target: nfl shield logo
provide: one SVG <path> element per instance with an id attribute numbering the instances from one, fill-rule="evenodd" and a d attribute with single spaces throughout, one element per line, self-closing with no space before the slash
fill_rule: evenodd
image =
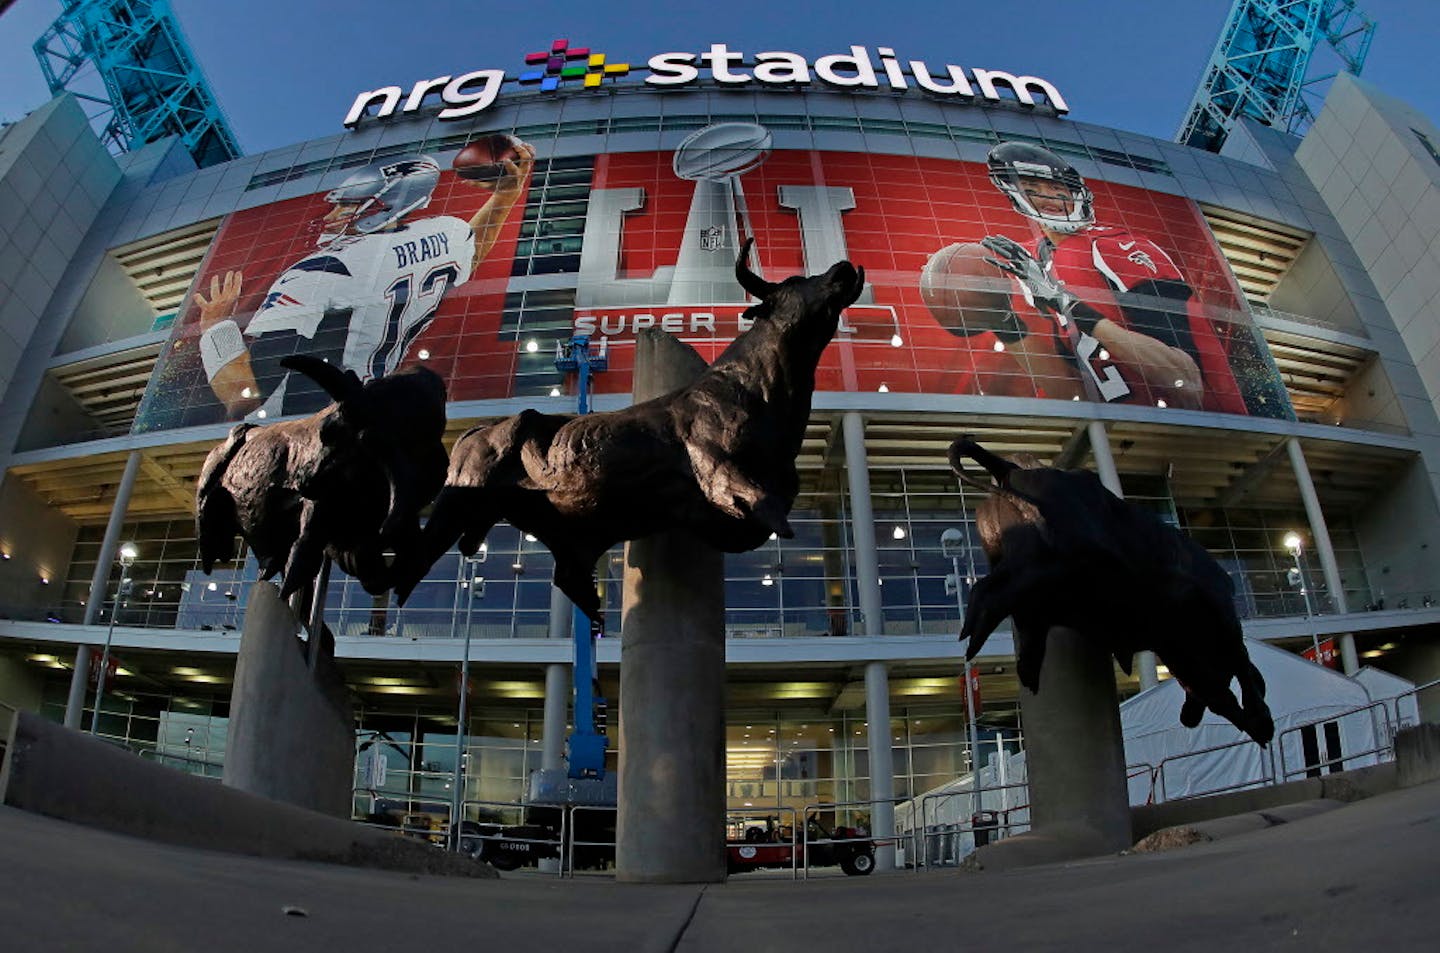
<path id="1" fill-rule="evenodd" d="M 724 236 L 724 229 L 719 226 L 711 226 L 700 230 L 700 243 L 702 248 L 707 251 L 717 251 L 722 247 Z"/>

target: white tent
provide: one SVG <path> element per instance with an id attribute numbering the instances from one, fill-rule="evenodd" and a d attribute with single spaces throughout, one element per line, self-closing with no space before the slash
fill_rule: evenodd
<path id="1" fill-rule="evenodd" d="M 1265 643 L 1246 639 L 1247 651 L 1267 683 L 1266 700 L 1276 724 L 1276 736 L 1268 749 L 1262 749 L 1229 722 L 1207 711 L 1197 729 L 1187 729 L 1178 721 L 1184 690 L 1171 678 L 1120 705 L 1131 804 L 1218 792 L 1376 764 L 1395 727 L 1419 723 L 1416 696 L 1399 697 L 1414 689 L 1414 683 L 1368 666 L 1351 678 Z M 975 848 L 966 823 L 974 807 L 972 775 L 967 774 L 896 806 L 895 817 L 899 833 L 924 828 L 926 864 L 952 864 Z M 1011 835 L 1027 829 L 1029 818 L 1025 752 L 1003 754 L 986 743 L 982 757 L 980 809 L 994 811 L 1013 826 Z"/>
<path id="2" fill-rule="evenodd" d="M 1268 751 L 1255 744 L 1229 722 L 1207 711 L 1196 729 L 1187 729 L 1178 722 L 1184 691 L 1172 678 L 1125 701 L 1120 707 L 1132 805 L 1236 789 L 1272 779 L 1278 781 L 1302 779 L 1308 772 L 1345 770 L 1377 763 L 1376 749 L 1385 743 L 1383 713 L 1363 710 L 1372 703 L 1364 687 L 1341 674 L 1265 643 L 1246 639 L 1247 651 L 1267 683 L 1266 700 L 1276 724 L 1276 736 Z M 1316 722 L 1324 722 L 1315 727 L 1292 730 Z"/>
<path id="3" fill-rule="evenodd" d="M 1417 696 L 1413 693 L 1416 687 L 1415 683 L 1394 674 L 1365 665 L 1352 678 L 1364 688 L 1372 702 L 1383 702 L 1387 727 L 1392 738 L 1398 729 L 1415 726 L 1421 723 Z"/>

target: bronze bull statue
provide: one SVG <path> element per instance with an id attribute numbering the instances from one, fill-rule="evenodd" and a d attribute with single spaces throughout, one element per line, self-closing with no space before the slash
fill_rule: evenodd
<path id="1" fill-rule="evenodd" d="M 1135 651 L 1153 650 L 1187 692 L 1179 718 L 1186 727 L 1197 727 L 1206 708 L 1230 721 L 1263 746 L 1275 733 L 1262 676 L 1248 656 L 1233 602 L 1233 585 L 1228 575 L 1200 545 L 1148 512 L 1113 495 L 1092 472 L 1025 465 L 1000 458 L 966 437 L 951 444 L 949 463 L 961 480 L 991 493 L 977 510 L 977 524 L 991 570 L 973 588 L 960 638 L 969 640 L 966 657 L 973 659 L 990 634 L 1007 616 L 1013 620 L 1018 679 L 1031 692 L 1037 692 L 1049 628 L 1068 627 L 1105 644 L 1128 675 Z M 991 484 L 968 475 L 962 465 L 965 457 L 980 463 L 993 479 Z M 1239 682 L 1243 704 L 1231 692 L 1232 679 Z"/>
<path id="2" fill-rule="evenodd" d="M 262 426 L 242 422 L 207 457 L 197 485 L 197 521 L 201 566 L 209 574 L 215 562 L 232 559 L 237 532 L 250 544 L 260 565 L 262 580 L 283 571 L 282 595 L 288 596 L 314 580 L 326 554 L 374 595 L 388 590 L 391 576 L 383 551 L 408 545 L 419 532 L 419 512 L 442 487 L 448 459 L 443 444 L 446 398 L 444 381 L 429 369 L 417 368 L 362 383 L 353 371 L 341 370 L 317 358 L 297 354 L 280 363 L 315 380 L 336 402 L 310 417 Z"/>
<path id="3" fill-rule="evenodd" d="M 396 594 L 402 604 L 425 571 L 458 540 L 461 553 L 472 555 L 491 528 L 502 519 L 543 542 L 555 557 L 554 584 L 594 621 L 601 617 L 593 570 L 599 557 L 615 543 L 681 527 L 723 552 L 744 552 L 762 545 L 772 534 L 793 537 L 787 518 L 800 485 L 794 464 L 810 413 L 817 364 L 837 329 L 841 310 L 855 301 L 864 287 L 864 271 L 842 260 L 822 275 L 767 283 L 745 265 L 751 243 L 747 241 L 735 266 L 738 283 L 759 301 L 744 313 L 753 323 L 689 386 L 618 411 L 576 416 L 529 411 L 464 434 L 453 449 L 449 473 L 417 549 L 397 559 Z"/>

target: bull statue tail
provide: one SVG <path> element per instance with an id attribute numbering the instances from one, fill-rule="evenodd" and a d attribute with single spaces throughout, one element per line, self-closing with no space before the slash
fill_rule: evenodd
<path id="1" fill-rule="evenodd" d="M 326 361 L 307 354 L 296 354 L 285 357 L 279 362 L 281 366 L 298 372 L 310 378 L 320 385 L 335 402 L 340 403 L 359 394 L 363 388 L 363 384 L 353 370 L 344 370 Z"/>
<path id="2" fill-rule="evenodd" d="M 754 239 L 746 238 L 736 258 L 735 273 L 738 282 L 746 292 L 764 302 L 774 293 L 778 286 L 761 278 L 751 270 L 748 263 Z"/>
<path id="3" fill-rule="evenodd" d="M 1002 487 L 1006 485 L 1009 474 L 1019 467 L 1015 464 L 1001 458 L 982 447 L 969 435 L 965 435 L 951 443 L 947 456 L 952 469 L 959 479 L 968 484 L 984 491 L 992 491 L 995 487 L 973 477 L 966 470 L 963 462 L 966 457 L 974 460 L 990 473 L 996 484 Z"/>

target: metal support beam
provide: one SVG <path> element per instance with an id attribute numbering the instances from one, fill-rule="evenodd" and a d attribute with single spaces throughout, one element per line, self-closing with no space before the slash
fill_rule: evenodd
<path id="1" fill-rule="evenodd" d="M 864 443 L 864 422 L 857 412 L 846 412 L 842 418 L 846 465 L 849 489 L 851 525 L 860 616 L 859 635 L 878 636 L 883 634 L 883 618 L 874 520 L 867 460 Z"/>
<path id="2" fill-rule="evenodd" d="M 1054 459 L 1052 465 L 1056 469 L 1071 469 L 1078 468 L 1090 453 L 1089 430 L 1089 425 L 1081 425 L 1074 430 Z"/>
<path id="3" fill-rule="evenodd" d="M 100 608 L 104 604 L 109 577 L 114 565 L 121 532 L 123 528 L 129 503 L 141 465 L 142 455 L 137 449 L 129 454 L 117 489 L 86 601 L 82 624 L 93 625 Z M 89 645 L 79 645 L 77 649 L 75 665 L 69 690 L 64 724 L 68 727 L 79 729 L 81 723 L 91 652 Z M 118 606 L 118 597 L 112 609 L 112 617 Z"/>
<path id="4" fill-rule="evenodd" d="M 1276 446 L 1245 470 L 1221 492 L 1216 501 L 1216 506 L 1221 509 L 1227 509 L 1238 506 L 1268 478 L 1277 464 L 1287 455 L 1286 443 L 1282 442 Z"/>
<path id="5" fill-rule="evenodd" d="M 868 727 L 868 747 L 871 783 L 871 834 L 878 842 L 889 845 L 877 848 L 875 858 L 877 870 L 889 870 L 895 867 L 894 828 L 894 768 L 892 739 L 890 731 L 889 676 L 887 663 L 876 661 L 867 664 L 865 672 L 866 698 L 866 712 Z"/>
<path id="6" fill-rule="evenodd" d="M 1091 421 L 1087 426 L 1087 439 L 1093 454 L 1097 473 L 1103 485 L 1119 498 L 1124 499 L 1124 494 L 1117 468 L 1114 462 L 1107 431 L 1102 421 Z M 1132 665 L 1138 675 L 1141 691 L 1158 686 L 1158 668 L 1155 653 L 1147 650 L 1136 653 Z"/>
<path id="7" fill-rule="evenodd" d="M 1312 57 L 1317 48 L 1328 48 L 1340 62 L 1341 68 L 1357 76 L 1361 73 L 1376 25 L 1350 0 L 1235 0 L 1176 137 L 1176 141 L 1218 153 L 1235 124 L 1248 117 L 1275 128 L 1300 135 L 1314 119 L 1306 98 L 1319 102 L 1325 85 L 1336 73 L 1311 71 Z"/>
<path id="8" fill-rule="evenodd" d="M 1327 525 L 1299 439 L 1287 438 L 1285 444 L 1306 513 L 1316 554 L 1319 559 L 1334 613 L 1346 614 L 1349 610 Z M 1345 633 L 1338 638 L 1343 669 L 1346 675 L 1354 675 L 1360 668 L 1353 634 Z"/>

